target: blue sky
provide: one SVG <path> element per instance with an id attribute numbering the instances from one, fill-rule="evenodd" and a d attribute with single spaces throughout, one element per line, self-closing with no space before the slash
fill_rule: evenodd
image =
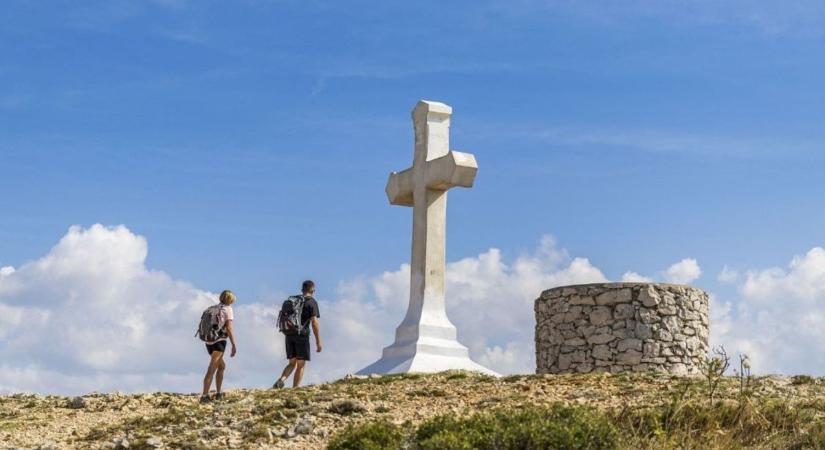
<path id="1" fill-rule="evenodd" d="M 453 105 L 452 148 L 475 154 L 480 166 L 475 188 L 450 193 L 448 255 L 450 262 L 498 248 L 508 261 L 534 251 L 543 235 L 553 235 L 570 256 L 585 256 L 611 280 L 630 270 L 651 275 L 686 257 L 698 260 L 703 275 L 693 283 L 736 302 L 737 287 L 716 280 L 724 265 L 744 272 L 781 266 L 825 242 L 825 185 L 822 181 L 825 134 L 825 8 L 817 2 L 602 1 L 354 2 L 292 1 L 200 2 L 179 1 L 113 2 L 5 2 L 0 22 L 0 266 L 20 266 L 47 254 L 72 225 L 123 225 L 149 242 L 146 266 L 210 291 L 233 288 L 243 303 L 268 300 L 295 289 L 303 278 L 314 277 L 328 297 L 339 283 L 396 269 L 409 258 L 411 211 L 389 205 L 383 191 L 388 172 L 408 167 L 412 158 L 411 108 L 420 97 Z"/>

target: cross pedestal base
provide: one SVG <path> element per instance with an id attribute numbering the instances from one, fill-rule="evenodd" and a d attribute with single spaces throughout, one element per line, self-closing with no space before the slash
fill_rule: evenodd
<path id="1" fill-rule="evenodd" d="M 411 355 L 408 354 L 408 347 L 401 347 L 394 345 L 385 348 L 382 358 L 358 372 L 359 375 L 409 373 L 432 373 L 447 370 L 464 370 L 480 372 L 489 375 L 498 376 L 498 374 L 475 362 L 470 359 L 467 348 L 453 340 L 452 346 L 447 347 L 419 344 L 417 348 L 417 352 Z M 463 355 L 456 354 L 463 351 Z"/>

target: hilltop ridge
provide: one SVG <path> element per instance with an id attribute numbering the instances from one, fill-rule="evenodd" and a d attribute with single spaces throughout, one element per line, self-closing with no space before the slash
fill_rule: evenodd
<path id="1" fill-rule="evenodd" d="M 655 374 L 530 375 L 495 378 L 467 372 L 446 372 L 433 375 L 412 374 L 377 377 L 351 377 L 334 382 L 295 389 L 271 390 L 236 389 L 228 391 L 225 400 L 200 406 L 197 395 L 164 393 L 142 394 L 91 394 L 75 398 L 22 394 L 0 397 L 0 448 L 187 448 L 192 449 L 225 448 L 312 449 L 323 448 L 334 434 L 350 425 L 379 420 L 412 426 L 442 414 L 465 416 L 481 411 L 529 406 L 547 406 L 558 402 L 592 408 L 608 417 L 621 431 L 620 448 L 675 448 L 680 442 L 719 448 L 817 448 L 818 437 L 825 437 L 825 380 L 809 377 L 768 376 L 753 380 L 752 388 L 742 394 L 737 378 L 724 378 L 714 405 L 710 407 L 704 379 Z M 744 442 L 745 432 L 756 441 Z"/>

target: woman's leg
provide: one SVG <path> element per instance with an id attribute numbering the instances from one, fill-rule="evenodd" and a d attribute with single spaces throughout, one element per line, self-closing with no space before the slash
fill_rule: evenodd
<path id="1" fill-rule="evenodd" d="M 203 396 L 208 395 L 211 385 L 213 377 L 214 376 L 219 364 L 219 362 L 222 358 L 224 352 L 213 351 L 210 357 L 210 361 L 203 383 Z"/>
<path id="2" fill-rule="evenodd" d="M 217 393 L 221 393 L 223 377 L 224 377 L 224 372 L 226 365 L 224 359 L 220 357 L 215 377 L 216 389 Z"/>

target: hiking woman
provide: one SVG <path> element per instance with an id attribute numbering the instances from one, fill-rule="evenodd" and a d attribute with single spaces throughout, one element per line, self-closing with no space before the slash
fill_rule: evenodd
<path id="1" fill-rule="evenodd" d="M 237 352 L 233 324 L 234 315 L 231 305 L 235 302 L 236 296 L 229 290 L 225 290 L 220 295 L 220 304 L 210 307 L 213 313 L 217 315 L 218 322 L 222 327 L 221 331 L 216 339 L 212 341 L 206 341 L 206 349 L 210 356 L 210 361 L 203 382 L 203 390 L 200 402 L 205 403 L 210 401 L 209 393 L 213 378 L 215 378 L 216 390 L 215 400 L 220 400 L 223 396 L 221 389 L 226 365 L 223 358 L 225 352 L 228 338 L 232 346 L 230 356 L 234 357 Z"/>

